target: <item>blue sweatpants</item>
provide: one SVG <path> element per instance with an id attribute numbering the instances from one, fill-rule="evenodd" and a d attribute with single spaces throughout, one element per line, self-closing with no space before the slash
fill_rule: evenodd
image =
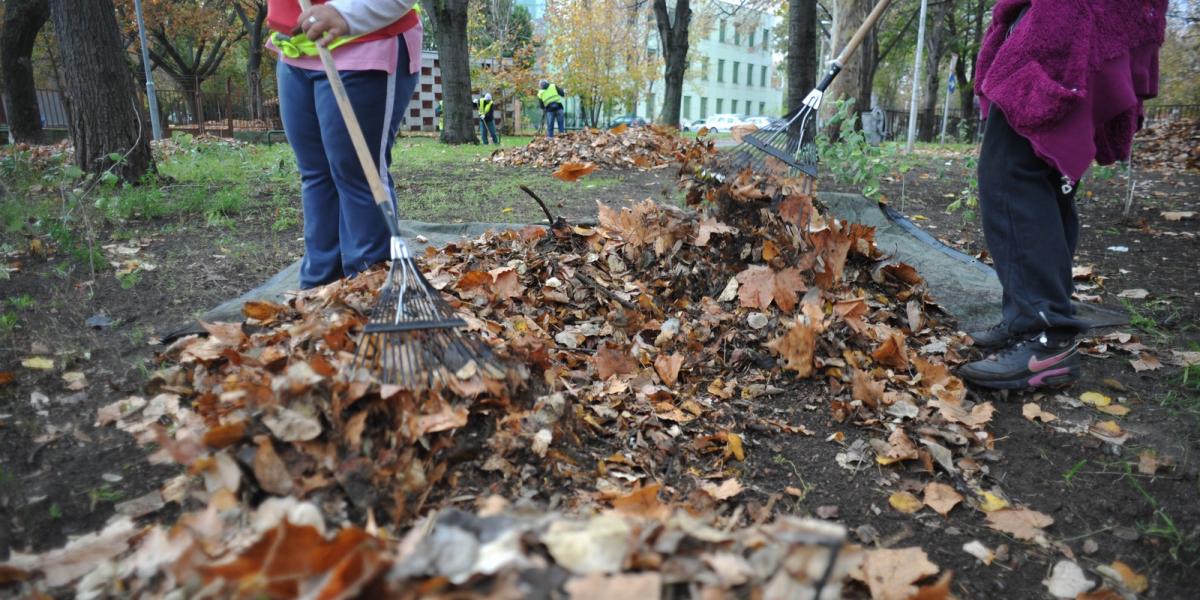
<path id="1" fill-rule="evenodd" d="M 279 61 L 277 69 L 281 116 L 288 140 L 294 151 L 301 178 L 305 250 L 300 273 L 301 289 L 325 284 L 346 276 L 352 276 L 389 257 L 389 231 L 375 202 L 324 71 L 300 69 Z M 391 147 L 420 75 L 408 73 L 409 58 L 406 44 L 400 39 L 397 73 L 389 74 L 383 71 L 339 71 L 340 75 L 381 178 L 396 202 L 389 172 Z"/>
<path id="2" fill-rule="evenodd" d="M 553 109 L 546 111 L 548 123 L 547 124 L 548 137 L 554 137 L 555 127 L 557 125 L 560 135 L 565 132 L 564 108 L 559 108 L 555 110 Z"/>
<path id="3" fill-rule="evenodd" d="M 1037 155 L 1029 141 L 1012 129 L 998 106 L 990 107 L 978 163 L 978 174 L 981 216 L 986 243 L 1002 286 L 1003 319 L 1011 333 L 1018 334 L 1046 331 L 1068 338 L 1087 331 L 1089 324 L 1075 316 L 1071 300 L 1073 290 L 1072 265 L 1080 230 L 1073 189 L 1067 194 L 1061 190 L 1061 175 Z"/>

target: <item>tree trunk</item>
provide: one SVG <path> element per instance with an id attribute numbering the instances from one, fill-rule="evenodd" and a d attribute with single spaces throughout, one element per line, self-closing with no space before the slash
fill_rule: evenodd
<path id="1" fill-rule="evenodd" d="M 787 80 L 786 107 L 789 112 L 799 107 L 805 96 L 816 86 L 817 52 L 817 0 L 790 0 L 788 13 Z"/>
<path id="2" fill-rule="evenodd" d="M 43 140 L 40 110 L 37 102 L 32 61 L 32 52 L 39 32 L 49 17 L 48 0 L 6 0 L 3 29 L 0 33 L 0 70 L 3 74 L 3 89 L 7 90 L 9 98 L 7 114 L 11 133 L 16 142 L 39 143 Z"/>
<path id="3" fill-rule="evenodd" d="M 471 86 L 468 39 L 467 34 L 468 0 L 434 0 L 429 3 L 438 34 L 437 46 L 442 82 L 444 125 L 440 140 L 444 143 L 451 144 L 478 143 L 475 115 L 471 100 Z"/>
<path id="4" fill-rule="evenodd" d="M 826 94 L 826 105 L 822 112 L 831 116 L 835 109 L 832 101 L 848 98 L 855 99 L 854 114 L 869 110 L 869 98 L 862 99 L 864 67 L 868 61 L 867 54 L 861 46 L 844 64 L 840 73 L 834 80 Z M 836 13 L 835 32 L 836 47 L 831 50 L 835 57 L 864 21 L 874 4 L 871 0 L 839 0 Z M 835 130 L 831 130 L 829 136 L 836 140 L 839 133 Z"/>
<path id="5" fill-rule="evenodd" d="M 100 173 L 114 164 L 111 154 L 121 155 L 124 159 L 113 169 L 118 178 L 134 184 L 154 168 L 149 142 L 149 131 L 142 127 L 143 117 L 130 67 L 126 62 L 112 0 L 50 0 L 50 8 L 61 53 L 66 96 L 71 99 L 72 111 L 69 127 L 77 166 L 86 172 Z"/>
<path id="6" fill-rule="evenodd" d="M 266 8 L 264 2 L 262 7 L 254 19 L 248 32 L 249 42 L 247 60 L 247 84 L 252 119 L 263 119 L 263 100 L 261 66 L 263 54 L 263 43 L 264 25 L 266 17 Z"/>
<path id="7" fill-rule="evenodd" d="M 659 38 L 659 43 L 664 59 L 664 87 L 662 108 L 658 122 L 669 126 L 679 126 L 683 86 L 689 48 L 688 34 L 692 16 L 689 0 L 677 0 L 673 17 L 667 7 L 666 0 L 653 0 L 653 6 Z"/>

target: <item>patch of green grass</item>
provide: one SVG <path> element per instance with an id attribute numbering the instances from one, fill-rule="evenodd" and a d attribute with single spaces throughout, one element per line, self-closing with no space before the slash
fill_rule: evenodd
<path id="1" fill-rule="evenodd" d="M 1128 299 L 1122 298 L 1121 300 L 1123 305 L 1129 313 L 1130 317 L 1130 324 L 1134 327 L 1148 334 L 1158 337 L 1164 337 L 1166 334 L 1161 328 L 1153 312 L 1145 306 L 1140 307 Z"/>
<path id="2" fill-rule="evenodd" d="M 1073 477 L 1087 464 L 1088 460 L 1084 459 L 1078 462 L 1062 476 L 1067 485 L 1069 486 Z"/>
<path id="3" fill-rule="evenodd" d="M 1143 497 L 1153 510 L 1153 519 L 1148 522 L 1138 522 L 1137 527 L 1144 536 L 1159 538 L 1165 542 L 1167 553 L 1172 562 L 1191 568 L 1200 563 L 1200 540 L 1196 539 L 1195 531 L 1186 532 L 1179 527 L 1173 517 L 1158 501 L 1132 474 L 1132 465 L 1126 462 L 1124 479 Z"/>
<path id="4" fill-rule="evenodd" d="M 90 510 L 94 510 L 97 504 L 101 502 L 110 502 L 114 503 L 122 499 L 124 495 L 122 491 L 113 489 L 106 485 L 87 491 L 90 504 Z"/>
<path id="5" fill-rule="evenodd" d="M 17 313 L 7 312 L 0 315 L 0 333 L 8 334 L 15 329 L 19 322 L 19 319 Z"/>
<path id="6" fill-rule="evenodd" d="M 62 518 L 62 510 L 58 503 L 53 503 L 49 508 L 49 515 L 51 519 L 57 520 Z"/>
<path id="7" fill-rule="evenodd" d="M 121 288 L 125 290 L 133 289 L 142 279 L 142 272 L 139 268 L 134 270 L 117 276 Z"/>

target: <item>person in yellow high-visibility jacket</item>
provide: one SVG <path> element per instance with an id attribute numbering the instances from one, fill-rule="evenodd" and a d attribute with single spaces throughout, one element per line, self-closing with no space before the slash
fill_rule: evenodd
<path id="1" fill-rule="evenodd" d="M 544 113 L 547 123 L 547 131 L 548 137 L 553 137 L 556 123 L 561 134 L 565 129 L 564 105 L 565 101 L 565 90 L 543 79 L 539 83 L 538 102 Z"/>
<path id="2" fill-rule="evenodd" d="M 499 145 L 499 140 L 495 124 L 494 115 L 494 106 L 491 94 L 487 92 L 478 102 L 478 110 L 480 122 L 480 128 L 483 145 L 488 145 L 488 137 L 489 131 L 494 144 Z"/>

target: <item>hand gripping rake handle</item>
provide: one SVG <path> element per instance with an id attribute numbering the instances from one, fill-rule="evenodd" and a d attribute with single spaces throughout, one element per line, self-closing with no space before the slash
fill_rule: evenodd
<path id="1" fill-rule="evenodd" d="M 385 188 L 369 150 L 350 101 L 334 62 L 330 50 L 323 45 L 318 45 L 318 52 L 342 117 L 369 186 L 374 200 L 383 216 L 393 240 L 393 255 L 396 251 L 396 239 L 403 245 L 398 227 L 396 213 L 389 194 Z M 299 0 L 302 10 L 311 9 L 311 0 Z M 407 255 L 407 247 L 403 251 Z"/>
<path id="2" fill-rule="evenodd" d="M 819 107 L 824 93 L 833 80 L 842 69 L 849 57 L 855 52 L 871 29 L 890 5 L 893 0 L 879 0 L 872 10 L 847 44 L 832 62 L 829 69 L 823 78 L 804 100 L 804 104 L 815 110 Z"/>

